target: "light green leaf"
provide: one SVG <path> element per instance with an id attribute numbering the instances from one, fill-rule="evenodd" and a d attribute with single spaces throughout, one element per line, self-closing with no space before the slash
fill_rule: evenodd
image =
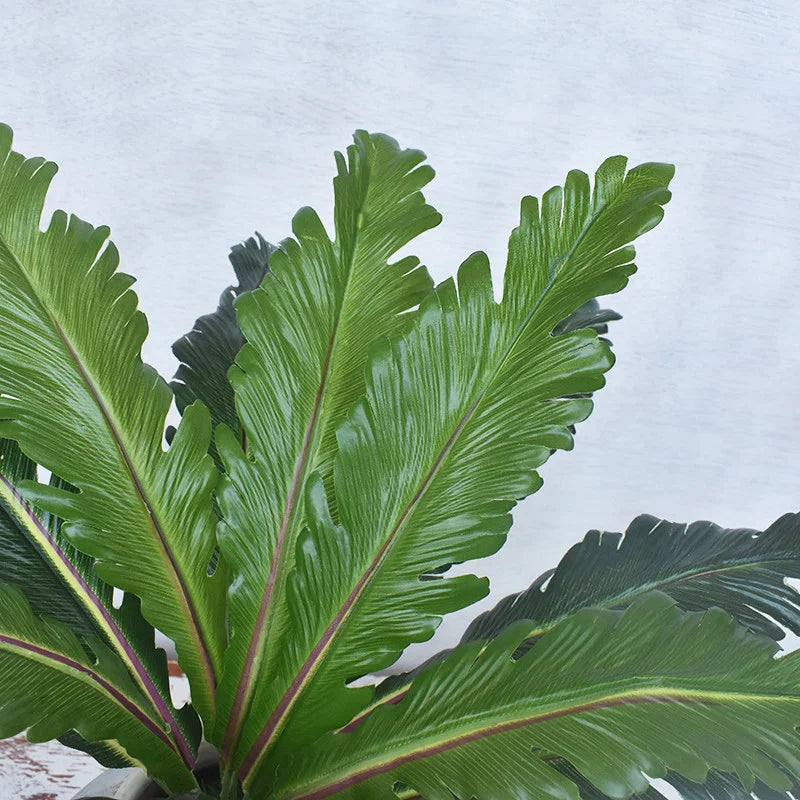
<path id="1" fill-rule="evenodd" d="M 228 473 L 218 496 L 224 519 L 219 531 L 220 549 L 234 576 L 229 597 L 231 639 L 218 696 L 221 719 L 214 737 L 226 756 L 234 751 L 243 725 L 256 730 L 259 722 L 249 711 L 253 697 L 263 693 L 272 679 L 275 659 L 281 652 L 286 631 L 285 584 L 303 520 L 301 499 L 306 479 L 313 470 L 330 471 L 336 450 L 335 429 L 346 410 L 364 392 L 364 369 L 369 343 L 377 336 L 397 332 L 405 323 L 406 314 L 432 286 L 426 270 L 411 256 L 389 263 L 398 250 L 441 220 L 419 191 L 434 177 L 421 152 L 401 149 L 393 139 L 360 131 L 345 156 L 336 154 L 338 173 L 334 181 L 335 240 L 331 240 L 313 209 L 301 209 L 293 220 L 294 239 L 288 239 L 270 258 L 270 271 L 259 289 L 236 300 L 237 317 L 247 342 L 230 374 L 248 450 L 245 457 L 235 436 L 221 429 L 216 444 Z"/>
<path id="2" fill-rule="evenodd" d="M 30 741 L 39 742 L 57 738 L 73 730 L 87 742 L 117 741 L 131 759 L 147 769 L 154 778 L 173 791 L 188 790 L 197 784 L 168 735 L 153 707 L 137 689 L 121 661 L 97 639 L 90 643 L 93 656 L 83 647 L 76 636 L 59 622 L 37 619 L 18 588 L 0 584 L 0 739 L 25 731 Z"/>
<path id="3" fill-rule="evenodd" d="M 776 644 L 746 630 L 719 608 L 705 613 L 681 612 L 665 594 L 653 593 L 637 601 L 625 612 L 584 610 L 566 620 L 536 642 L 528 653 L 518 660 L 511 658 L 525 633 L 524 625 L 514 626 L 484 649 L 480 643 L 459 646 L 448 659 L 419 676 L 407 698 L 397 705 L 382 707 L 351 734 L 329 736 L 302 752 L 279 772 L 278 785 L 270 795 L 285 800 L 310 800 L 391 797 L 395 783 L 407 785 L 427 800 L 479 797 L 513 800 L 560 797 L 578 799 L 578 787 L 548 761 L 553 754 L 568 761 L 585 780 L 609 797 L 620 798 L 647 791 L 650 777 L 664 777 L 669 769 L 695 782 L 703 782 L 710 768 L 735 775 L 749 791 L 757 779 L 773 789 L 785 792 L 800 773 L 800 750 L 797 729 L 800 706 L 800 659 L 794 654 L 775 660 Z"/>
<path id="4" fill-rule="evenodd" d="M 187 409 L 170 450 L 162 450 L 165 419 L 172 397 L 168 386 L 139 356 L 148 327 L 130 287 L 134 279 L 117 271 L 118 251 L 106 241 L 109 232 L 57 211 L 44 232 L 39 227 L 45 197 L 56 166 L 40 158 L 27 159 L 11 150 L 11 130 L 0 125 L 0 314 L 4 320 L 0 349 L 0 436 L 17 440 L 25 454 L 76 488 L 77 493 L 37 484 L 29 485 L 24 494 L 41 508 L 65 519 L 64 533 L 77 548 L 97 559 L 96 573 L 103 581 L 141 596 L 144 618 L 175 641 L 181 665 L 191 681 L 194 704 L 208 724 L 214 717 L 213 693 L 224 643 L 224 585 L 207 574 L 215 546 L 215 517 L 211 495 L 218 475 L 207 452 L 210 433 L 209 413 L 199 405 Z"/>
<path id="5" fill-rule="evenodd" d="M 366 394 L 338 430 L 339 451 L 335 467 L 337 525 L 321 511 L 325 501 L 320 484 L 311 484 L 309 531 L 298 543 L 297 566 L 289 581 L 289 608 L 294 635 L 281 652 L 276 681 L 254 703 L 239 774 L 251 786 L 259 769 L 270 774 L 269 753 L 280 737 L 279 751 L 287 752 L 348 721 L 371 700 L 371 688 L 347 689 L 348 681 L 390 665 L 407 645 L 431 637 L 443 614 L 472 603 L 487 592 L 486 582 L 472 576 L 436 577 L 442 566 L 490 555 L 504 543 L 514 502 L 540 488 L 537 470 L 554 448 L 572 448 L 570 426 L 588 417 L 593 402 L 584 395 L 599 389 L 613 360 L 608 346 L 588 328 L 553 336 L 555 327 L 594 297 L 622 289 L 635 269 L 631 241 L 660 222 L 673 170 L 668 165 L 644 164 L 626 172 L 626 159 L 615 156 L 598 169 L 593 192 L 587 174 L 571 171 L 564 188 L 554 187 L 539 201 L 525 197 L 520 226 L 511 234 L 503 303 L 495 302 L 487 257 L 475 253 L 459 269 L 458 287 L 449 280 L 423 301 L 415 324 L 405 335 L 377 343 L 368 369 Z"/>
<path id="6" fill-rule="evenodd" d="M 623 608 L 643 594 L 656 589 L 669 594 L 684 610 L 701 610 L 714 606 L 724 608 L 741 624 L 780 641 L 786 635 L 776 620 L 796 634 L 800 633 L 799 593 L 785 579 L 800 578 L 800 514 L 786 514 L 762 532 L 748 529 L 724 529 L 706 520 L 687 525 L 673 523 L 647 515 L 638 516 L 622 534 L 592 530 L 566 553 L 556 569 L 545 572 L 525 591 L 506 596 L 492 609 L 478 616 L 466 630 L 461 643 L 493 639 L 509 626 L 525 619 L 531 628 L 521 650 L 560 621 L 583 608 Z M 417 673 L 447 656 L 448 650 L 435 655 L 411 672 L 390 676 L 378 686 L 374 705 L 392 702 L 406 693 Z M 353 727 L 372 709 L 368 707 L 346 727 Z"/>
<path id="7" fill-rule="evenodd" d="M 36 466 L 21 453 L 14 441 L 0 439 L 0 553 L 0 582 L 13 584 L 20 588 L 34 612 L 63 622 L 72 632 L 83 637 L 101 638 L 125 665 L 140 690 L 151 702 L 187 766 L 191 769 L 200 738 L 200 722 L 189 705 L 177 711 L 172 705 L 165 652 L 155 647 L 154 630 L 141 616 L 138 599 L 127 593 L 118 609 L 114 607 L 111 587 L 99 580 L 93 570 L 93 559 L 80 553 L 66 541 L 60 530 L 60 520 L 42 512 L 23 500 L 16 487 L 21 481 L 33 479 L 36 474 Z M 94 755 L 96 748 L 92 745 L 90 750 Z"/>

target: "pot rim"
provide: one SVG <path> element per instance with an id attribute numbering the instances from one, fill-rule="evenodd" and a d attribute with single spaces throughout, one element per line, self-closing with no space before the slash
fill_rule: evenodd
<path id="1" fill-rule="evenodd" d="M 159 795 L 160 787 L 139 768 L 132 767 L 119 769 L 107 769 L 73 796 L 72 800 L 151 800 Z M 211 767 L 218 763 L 218 755 L 216 749 L 204 741 L 198 751 L 197 768 L 201 769 Z"/>

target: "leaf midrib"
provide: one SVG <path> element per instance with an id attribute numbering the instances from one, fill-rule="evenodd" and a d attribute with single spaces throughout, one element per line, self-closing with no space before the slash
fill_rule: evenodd
<path id="1" fill-rule="evenodd" d="M 29 530 L 29 524 L 35 530 L 28 535 L 36 542 L 44 540 L 40 549 L 52 552 L 51 562 L 66 583 L 76 582 L 80 591 L 73 593 L 73 597 L 85 607 L 108 641 L 127 666 L 142 691 L 150 700 L 159 716 L 169 727 L 181 757 L 188 768 L 192 769 L 195 763 L 191 748 L 179 724 L 155 685 L 138 655 L 121 631 L 108 610 L 73 564 L 30 506 L 1 472 L 0 475 L 0 495 L 8 495 L 5 502 L 24 529 Z"/>
<path id="2" fill-rule="evenodd" d="M 288 714 L 305 686 L 311 681 L 339 631 L 343 629 L 358 599 L 379 569 L 401 532 L 414 507 L 418 505 L 488 390 L 513 352 L 525 330 L 569 260 L 592 226 L 609 205 L 605 204 L 591 215 L 549 279 L 531 308 L 520 323 L 501 358 L 484 382 L 483 388 L 478 392 L 472 404 L 461 418 L 413 496 L 402 512 L 374 559 L 360 578 L 351 594 L 337 613 L 271 716 L 242 764 L 241 776 L 244 782 L 263 759 L 271 741 L 283 725 Z"/>
<path id="3" fill-rule="evenodd" d="M 327 379 L 330 358 L 333 346 L 333 337 L 331 337 L 313 409 L 306 430 L 282 517 L 282 521 L 271 561 L 270 568 L 255 627 L 251 635 L 247 653 L 222 746 L 222 756 L 228 760 L 238 740 L 241 729 L 241 719 L 245 706 L 250 706 L 259 671 L 257 656 L 263 652 L 271 628 L 269 624 L 274 614 L 272 595 L 284 582 L 286 561 L 282 556 L 285 539 L 296 505 L 296 497 L 305 480 L 308 452 Z"/>
<path id="4" fill-rule="evenodd" d="M 189 613 L 192 624 L 190 630 L 197 643 L 202 661 L 210 699 L 213 707 L 214 671 L 199 616 L 187 588 L 186 583 L 160 521 L 151 503 L 118 429 L 117 425 L 97 388 L 86 371 L 77 353 L 57 322 L 52 321 L 56 328 L 95 401 L 114 440 L 146 516 L 150 522 L 157 541 L 169 564 L 172 582 L 183 601 L 183 605 Z"/>
<path id="5" fill-rule="evenodd" d="M 122 459 L 123 463 L 157 541 L 163 552 L 167 557 L 171 573 L 170 578 L 184 602 L 184 607 L 189 613 L 191 622 L 190 633 L 197 643 L 208 690 L 208 697 L 213 714 L 214 700 L 215 674 L 205 638 L 196 610 L 186 587 L 183 576 L 177 568 L 177 563 L 165 537 L 163 529 L 145 492 L 141 481 L 118 431 L 118 427 L 97 388 L 86 370 L 78 353 L 34 285 L 20 259 L 1 233 L 0 240 L 14 261 L 18 272 L 28 286 L 29 296 L 38 306 L 41 312 L 49 321 L 97 406 Z"/>
<path id="6" fill-rule="evenodd" d="M 556 625 L 578 611 L 587 608 L 612 608 L 616 605 L 638 595 L 675 583 L 705 577 L 709 575 L 741 569 L 750 569 L 776 562 L 788 560 L 784 557 L 771 559 L 763 559 L 743 564 L 732 565 L 722 569 L 708 570 L 699 573 L 685 572 L 668 580 L 647 582 L 635 588 L 595 602 L 588 602 L 550 619 L 525 633 L 524 642 L 541 636 L 553 629 Z M 397 703 L 407 695 L 414 682 L 413 678 L 392 691 L 382 696 L 359 714 L 337 732 L 348 732 L 356 728 L 375 710 L 384 705 Z M 486 647 L 492 640 L 487 639 Z M 518 621 L 522 621 L 526 617 L 520 617 Z M 480 641 L 479 637 L 470 641 Z"/>
<path id="7" fill-rule="evenodd" d="M 95 670 L 64 654 L 18 637 L 0 633 L 0 646 L 5 645 L 7 650 L 21 657 L 38 662 L 62 672 L 66 669 L 72 677 L 85 683 L 90 682 L 99 686 L 114 702 L 136 718 L 147 728 L 164 742 L 170 749 L 175 750 L 173 743 L 161 727 L 150 718 L 128 695 L 105 678 Z"/>
<path id="8" fill-rule="evenodd" d="M 664 678 L 643 679 L 639 688 L 613 693 L 594 692 L 595 697 L 571 704 L 561 705 L 551 702 L 535 714 L 524 716 L 507 715 L 491 724 L 481 718 L 481 724 L 465 725 L 452 729 L 446 737 L 435 736 L 423 747 L 419 747 L 420 734 L 416 734 L 413 740 L 394 750 L 400 751 L 390 759 L 371 759 L 336 775 L 306 792 L 284 795 L 280 800 L 321 800 L 346 789 L 411 762 L 438 755 L 481 739 L 562 717 L 624 705 L 672 702 L 686 702 L 708 705 L 755 702 L 762 703 L 770 701 L 800 703 L 800 697 L 790 695 L 689 689 L 675 685 L 663 685 Z"/>
<path id="9" fill-rule="evenodd" d="M 272 594 L 285 584 L 287 559 L 282 556 L 287 533 L 295 519 L 298 495 L 307 478 L 308 469 L 316 444 L 320 441 L 319 422 L 323 417 L 322 413 L 334 355 L 338 341 L 343 314 L 352 282 L 354 267 L 361 240 L 360 234 L 364 226 L 363 211 L 369 200 L 377 151 L 373 149 L 369 165 L 370 175 L 362 202 L 356 215 L 356 230 L 355 241 L 346 268 L 346 278 L 328 347 L 323 363 L 318 390 L 303 440 L 284 510 L 262 602 L 254 631 L 251 636 L 245 663 L 242 672 L 243 678 L 238 687 L 222 748 L 223 757 L 229 758 L 233 747 L 237 744 L 242 725 L 240 721 L 245 706 L 250 707 L 257 678 L 258 669 L 252 670 L 252 665 L 257 663 L 256 656 L 265 649 L 270 629 L 268 623 L 274 616 Z"/>

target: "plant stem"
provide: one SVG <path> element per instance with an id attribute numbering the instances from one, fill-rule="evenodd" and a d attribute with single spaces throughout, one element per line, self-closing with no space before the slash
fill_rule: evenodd
<path id="1" fill-rule="evenodd" d="M 223 766 L 221 775 L 220 800 L 241 800 L 242 793 L 238 777 L 233 769 Z"/>

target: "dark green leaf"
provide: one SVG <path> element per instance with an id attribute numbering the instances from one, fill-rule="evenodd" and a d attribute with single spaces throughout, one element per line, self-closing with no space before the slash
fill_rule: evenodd
<path id="1" fill-rule="evenodd" d="M 582 607 L 622 607 L 647 590 L 658 589 L 671 595 L 683 609 L 699 610 L 718 605 L 750 628 L 780 641 L 785 633 L 775 621 L 800 635 L 800 595 L 785 579 L 800 578 L 800 514 L 786 514 L 762 532 L 746 529 L 724 529 L 706 520 L 687 524 L 671 523 L 645 514 L 633 520 L 624 535 L 594 530 L 568 551 L 556 569 L 541 576 L 525 591 L 502 599 L 495 608 L 479 616 L 468 628 L 462 641 L 492 639 L 507 625 L 523 619 L 530 620 L 532 637 Z"/>
<path id="2" fill-rule="evenodd" d="M 197 400 L 201 400 L 210 411 L 213 428 L 220 423 L 227 425 L 238 437 L 241 431 L 235 407 L 233 389 L 228 379 L 228 372 L 244 342 L 235 314 L 234 301 L 243 294 L 258 289 L 268 271 L 269 259 L 276 248 L 257 234 L 244 242 L 233 247 L 229 257 L 239 284 L 227 288 L 222 294 L 216 312 L 197 318 L 192 330 L 176 341 L 171 349 L 181 363 L 171 384 L 180 413 Z"/>
<path id="3" fill-rule="evenodd" d="M 719 608 L 703 613 L 681 612 L 665 594 L 651 593 L 633 603 L 625 612 L 583 610 L 557 625 L 519 659 L 511 658 L 525 633 L 524 625 L 514 626 L 486 646 L 477 642 L 460 646 L 444 661 L 421 674 L 402 703 L 380 708 L 352 733 L 327 736 L 280 768 L 273 796 L 285 800 L 350 799 L 389 796 L 396 782 L 415 789 L 426 800 L 478 797 L 499 800 L 548 797 L 579 798 L 578 785 L 549 761 L 551 756 L 563 758 L 590 784 L 608 797 L 621 798 L 650 790 L 647 775 L 658 778 L 673 772 L 701 784 L 711 769 L 735 775 L 748 791 L 759 781 L 778 792 L 786 792 L 800 773 L 800 750 L 797 729 L 800 699 L 800 653 L 775 659 L 776 644 L 745 629 Z"/>
<path id="4" fill-rule="evenodd" d="M 597 299 L 591 299 L 557 325 L 554 329 L 553 334 L 560 335 L 586 328 L 591 329 L 600 334 L 608 333 L 608 323 L 622 319 L 621 315 L 611 309 L 601 309 Z"/>

